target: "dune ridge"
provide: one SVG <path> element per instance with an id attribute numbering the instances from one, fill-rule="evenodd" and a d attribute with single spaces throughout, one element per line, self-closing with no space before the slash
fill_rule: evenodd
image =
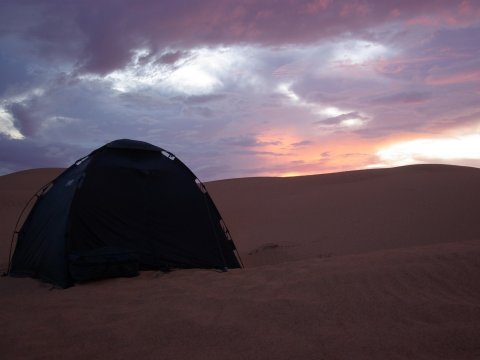
<path id="1" fill-rule="evenodd" d="M 416 165 L 389 169 L 380 169 L 287 178 L 252 178 L 211 182 L 207 186 L 242 253 L 254 253 L 250 256 L 244 256 L 246 263 L 253 266 L 318 256 L 340 255 L 453 241 L 480 239 L 480 223 L 477 218 L 480 211 L 480 191 L 476 190 L 480 183 L 480 170 L 475 168 L 440 165 Z M 275 244 L 279 246 L 268 251 L 258 251 L 266 244 Z"/>
<path id="2" fill-rule="evenodd" d="M 201 270 L 182 270 L 166 274 L 147 270 L 135 278 L 106 279 L 60 290 L 32 279 L 0 278 L 0 318 L 3 325 L 0 331 L 0 348 L 5 359 L 91 358 L 96 359 L 188 359 L 480 359 L 480 227 L 478 216 L 480 205 L 480 169 L 439 165 L 421 165 L 389 169 L 369 170 L 291 178 L 255 178 L 224 180 L 206 184 L 229 228 L 247 268 L 223 273 Z M 44 169 L 23 172 L 0 177 L 0 214 L 4 220 L 0 228 L 0 267 L 4 268 L 13 221 L 26 200 L 42 185 L 59 173 L 60 169 Z"/>

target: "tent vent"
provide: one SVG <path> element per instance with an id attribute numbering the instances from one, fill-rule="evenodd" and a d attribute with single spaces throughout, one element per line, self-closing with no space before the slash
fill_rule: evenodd
<path id="1" fill-rule="evenodd" d="M 232 238 L 229 231 L 224 222 L 223 219 L 220 219 L 220 223 L 221 227 L 225 234 L 225 236 L 226 236 L 228 240 L 232 240 Z"/>
<path id="2" fill-rule="evenodd" d="M 199 179 L 195 179 L 195 182 L 199 188 L 204 194 L 208 192 L 207 191 L 204 185 Z"/>
<path id="3" fill-rule="evenodd" d="M 81 164 L 89 158 L 89 155 L 86 156 L 76 161 L 74 164 L 77 166 Z"/>
<path id="4" fill-rule="evenodd" d="M 162 155 L 163 155 L 169 159 L 171 160 L 175 160 L 175 156 L 172 154 L 164 150 L 161 151 Z"/>
<path id="5" fill-rule="evenodd" d="M 53 186 L 53 182 L 50 182 L 50 183 L 46 185 L 39 190 L 37 194 L 38 196 L 42 196 L 48 192 Z"/>

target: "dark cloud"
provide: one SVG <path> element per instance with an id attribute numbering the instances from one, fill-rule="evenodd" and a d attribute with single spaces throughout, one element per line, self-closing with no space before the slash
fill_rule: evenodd
<path id="1" fill-rule="evenodd" d="M 176 96 L 172 97 L 172 100 L 180 101 L 187 104 L 202 104 L 222 100 L 226 98 L 226 95 L 221 93 L 213 93 L 215 94 L 201 95 L 194 95 Z"/>
<path id="2" fill-rule="evenodd" d="M 442 0 L 432 2 L 410 1 L 397 2 L 389 1 L 313 1 L 301 0 L 281 2 L 270 0 L 253 2 L 228 0 L 222 1 L 211 0 L 201 1 L 179 0 L 175 1 L 131 0 L 80 1 L 68 0 L 41 0 L 33 2 L 20 2 L 16 7 L 8 3 L 1 5 L 2 19 L 9 19 L 3 26 L 4 32 L 28 37 L 37 50 L 44 54 L 61 54 L 67 57 L 77 57 L 77 64 L 81 71 L 104 74 L 123 67 L 130 61 L 132 49 L 149 48 L 154 52 L 167 47 L 174 48 L 167 57 L 167 62 L 172 63 L 187 48 L 194 46 L 252 43 L 262 45 L 277 45 L 299 43 L 310 43 L 345 33 L 359 33 L 373 25 L 377 26 L 390 20 L 405 20 L 424 14 L 430 15 L 448 9 L 460 20 L 464 17 L 452 1 Z"/>
<path id="3" fill-rule="evenodd" d="M 158 58 L 157 62 L 161 64 L 165 64 L 172 65 L 179 61 L 179 60 L 183 58 L 188 57 L 189 53 L 189 52 L 185 51 L 181 51 L 177 50 L 179 51 L 170 51 L 163 54 Z"/>
<path id="4" fill-rule="evenodd" d="M 479 48 L 477 39 L 480 37 L 480 27 L 477 27 L 441 29 L 433 32 L 424 42 L 415 46 L 409 48 L 400 55 L 396 57 L 388 59 L 383 59 L 377 62 L 376 67 L 377 72 L 385 76 L 397 79 L 417 81 L 432 84 L 447 85 L 455 82 L 456 78 L 461 80 L 456 82 L 462 82 L 466 80 L 474 74 L 478 74 L 474 81 L 479 81 L 478 72 L 479 65 L 478 54 Z"/>
<path id="5" fill-rule="evenodd" d="M 243 136 L 224 138 L 220 140 L 221 144 L 237 146 L 244 147 L 258 147 L 272 145 L 280 145 L 283 143 L 280 141 L 264 141 L 258 140 L 257 136 L 253 135 L 241 135 Z"/>
<path id="6" fill-rule="evenodd" d="M 404 92 L 396 93 L 375 98 L 371 100 L 371 104 L 382 104 L 386 105 L 397 104 L 407 104 L 405 105 L 413 104 L 422 103 L 429 100 L 431 97 L 431 93 L 425 92 L 412 91 L 410 92 Z"/>
<path id="7" fill-rule="evenodd" d="M 20 103 L 15 103 L 5 107 L 12 115 L 14 120 L 14 124 L 20 131 L 24 136 L 31 136 L 35 135 L 40 125 L 40 120 L 36 117 L 34 112 L 30 111 L 30 109 L 28 105 Z"/>
<path id="8" fill-rule="evenodd" d="M 4 136 L 0 135 L 0 168 L 4 173 L 23 170 L 32 168 L 49 167 L 65 167 L 70 166 L 73 162 L 89 153 L 93 150 L 85 147 L 59 141 L 46 144 L 38 141 L 26 139 L 27 140 L 16 140 L 8 139 Z"/>
<path id="9" fill-rule="evenodd" d="M 30 78 L 28 73 L 27 66 L 25 62 L 21 62 L 14 58 L 13 59 L 10 51 L 10 55 L 5 47 L 3 52 L 0 47 L 0 96 L 5 96 L 7 92 L 12 86 L 19 87 L 19 84 L 25 84 L 29 82 Z"/>
<path id="10" fill-rule="evenodd" d="M 187 112 L 187 113 L 206 118 L 211 118 L 214 116 L 215 112 L 211 108 L 207 107 L 190 107 Z"/>
<path id="11" fill-rule="evenodd" d="M 450 29 L 441 28 L 433 34 L 432 38 L 423 51 L 423 53 L 440 56 L 445 60 L 445 55 L 450 55 L 461 59 L 475 57 L 475 52 L 478 51 L 479 46 L 477 41 L 480 36 L 480 27 L 476 26 L 470 26 L 468 27 L 462 27 Z"/>
<path id="12" fill-rule="evenodd" d="M 360 153 L 344 153 L 346 154 L 341 154 L 340 156 L 345 158 L 360 157 L 371 157 L 371 155 L 370 154 Z"/>
<path id="13" fill-rule="evenodd" d="M 296 142 L 291 144 L 291 146 L 296 147 L 301 147 L 313 144 L 313 142 L 308 140 L 304 140 L 302 141 Z"/>
<path id="14" fill-rule="evenodd" d="M 263 151 L 257 150 L 259 151 L 251 150 L 244 150 L 240 151 L 234 151 L 231 153 L 235 154 L 255 156 L 261 155 L 259 156 L 263 156 L 282 157 L 287 157 L 293 155 L 290 153 L 283 153 L 271 151 Z"/>

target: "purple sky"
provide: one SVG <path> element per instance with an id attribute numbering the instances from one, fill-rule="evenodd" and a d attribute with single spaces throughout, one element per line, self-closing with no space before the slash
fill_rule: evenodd
<path id="1" fill-rule="evenodd" d="M 66 166 L 107 142 L 121 138 L 144 140 L 175 153 L 203 180 L 262 175 L 283 176 L 432 162 L 480 166 L 480 1 L 342 0 L 177 0 L 173 1 L 135 0 L 0 0 L 0 174 L 35 167 Z"/>

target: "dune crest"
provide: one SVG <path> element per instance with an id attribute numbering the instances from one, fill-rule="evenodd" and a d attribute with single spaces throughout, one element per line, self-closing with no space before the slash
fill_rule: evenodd
<path id="1" fill-rule="evenodd" d="M 228 180 L 207 183 L 207 187 L 229 227 L 241 253 L 251 253 L 259 246 L 269 243 L 278 244 L 276 251 L 252 253 L 249 257 L 244 255 L 246 264 L 253 266 L 278 263 L 283 261 L 305 259 L 329 254 L 340 255 L 462 240 L 480 239 L 480 223 L 477 216 L 480 212 L 480 192 L 476 189 L 480 183 L 480 169 L 445 165 L 417 165 L 397 168 L 368 170 L 288 178 L 252 178 Z"/>

